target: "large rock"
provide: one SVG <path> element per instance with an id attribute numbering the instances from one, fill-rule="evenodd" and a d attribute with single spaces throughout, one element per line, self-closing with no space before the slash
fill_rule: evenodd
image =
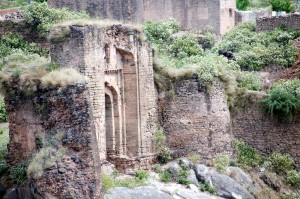
<path id="1" fill-rule="evenodd" d="M 175 199 L 170 195 L 168 194 L 158 190 L 156 188 L 147 186 L 145 187 L 138 187 L 133 189 L 121 187 L 119 187 L 112 189 L 109 193 L 105 195 L 104 199 Z"/>
<path id="2" fill-rule="evenodd" d="M 214 171 L 211 174 L 211 179 L 212 183 L 216 189 L 217 195 L 224 198 L 231 199 L 254 199 L 254 198 L 249 192 L 249 191 L 239 184 L 236 181 L 229 177 L 230 176 L 220 174 Z"/>
<path id="3" fill-rule="evenodd" d="M 6 190 L 0 183 L 0 198 L 3 198 L 6 192 Z"/>
<path id="4" fill-rule="evenodd" d="M 14 189 L 13 189 L 9 192 L 2 198 L 6 199 L 35 199 L 35 198 L 31 192 L 29 188 L 16 188 Z"/>
<path id="5" fill-rule="evenodd" d="M 198 181 L 203 183 L 203 182 L 207 181 L 209 172 L 209 168 L 206 166 L 202 164 L 198 164 L 200 165 L 196 165 L 194 168 L 195 173 L 198 180 Z"/>
<path id="6" fill-rule="evenodd" d="M 252 179 L 243 171 L 243 170 L 238 167 L 228 167 L 227 170 L 227 175 L 228 175 L 235 180 L 240 184 L 246 188 L 252 188 L 250 189 L 255 190 L 255 185 L 254 187 Z"/>
<path id="7" fill-rule="evenodd" d="M 191 166 L 192 165 L 189 159 L 184 157 L 185 158 L 180 158 L 179 161 L 179 165 L 184 169 L 189 169 Z"/>
<path id="8" fill-rule="evenodd" d="M 200 184 L 199 183 L 196 177 L 195 173 L 193 169 L 190 169 L 188 173 L 187 180 L 192 183 L 196 185 Z"/>
<path id="9" fill-rule="evenodd" d="M 167 169 L 167 171 L 171 174 L 174 179 L 177 179 L 179 176 L 179 172 L 181 169 L 181 168 L 176 162 L 172 162 Z"/>
<path id="10" fill-rule="evenodd" d="M 216 199 L 219 197 L 212 196 L 206 193 L 202 192 L 195 192 L 192 190 L 187 189 L 183 189 L 179 191 L 178 190 L 177 195 L 179 195 L 181 198 L 186 199 Z"/>

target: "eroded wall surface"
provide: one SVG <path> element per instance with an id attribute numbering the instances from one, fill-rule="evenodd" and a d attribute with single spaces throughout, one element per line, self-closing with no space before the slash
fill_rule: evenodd
<path id="1" fill-rule="evenodd" d="M 86 11 L 93 16 L 100 16 L 100 18 L 121 20 L 119 21 L 143 22 L 149 20 L 161 20 L 173 18 L 180 22 L 184 29 L 189 29 L 198 30 L 208 25 L 214 28 L 217 33 L 223 34 L 234 27 L 235 4 L 235 0 L 88 0 L 84 1 L 64 0 L 65 1 L 57 0 L 48 0 L 48 5 L 55 7 L 66 7 L 77 11 L 82 10 Z"/>
<path id="2" fill-rule="evenodd" d="M 164 107 L 162 120 L 164 129 L 167 135 L 167 141 L 168 145 L 174 152 L 176 156 L 186 155 L 193 151 L 199 152 L 204 160 L 213 158 L 217 153 L 227 153 L 231 154 L 232 151 L 231 144 L 233 137 L 231 133 L 230 122 L 230 115 L 227 103 L 227 99 L 219 82 L 214 83 L 211 90 L 207 92 L 202 81 L 195 75 L 193 78 L 181 81 L 175 84 L 175 95 L 173 99 L 165 103 Z"/>
<path id="3" fill-rule="evenodd" d="M 274 118 L 264 115 L 261 110 L 258 102 L 259 98 L 252 97 L 253 99 L 245 108 L 240 110 L 237 114 L 233 115 L 232 130 L 235 138 L 242 139 L 253 147 L 257 149 L 263 154 L 270 154 L 274 152 L 288 153 L 295 159 L 297 167 L 299 168 L 300 162 L 300 130 L 299 115 L 295 116 L 294 120 L 287 122 L 279 122 Z"/>
<path id="4" fill-rule="evenodd" d="M 283 27 L 287 29 L 298 30 L 300 30 L 300 15 L 298 14 L 290 14 L 292 15 L 281 16 L 267 17 L 257 18 L 256 21 L 256 29 L 258 32 L 261 31 L 269 31 L 274 30 L 277 28 Z"/>
<path id="5" fill-rule="evenodd" d="M 8 164 L 11 166 L 24 163 L 34 156 L 40 149 L 49 146 L 44 146 L 45 142 L 42 141 L 42 137 L 53 137 L 58 133 L 62 133 L 63 137 L 55 144 L 51 147 L 58 147 L 57 150 L 64 147 L 66 151 L 61 160 L 56 161 L 44 171 L 43 175 L 38 178 L 33 178 L 29 175 L 29 183 L 36 195 L 48 198 L 74 198 L 75 195 L 79 198 L 101 198 L 100 161 L 97 151 L 98 151 L 91 112 L 89 101 L 89 94 L 86 85 L 78 85 L 60 89 L 39 90 L 27 97 L 24 93 L 17 92 L 11 97 L 6 99 L 6 106 L 8 113 L 10 142 L 8 148 Z M 35 164 L 45 164 L 42 162 L 35 162 Z"/>

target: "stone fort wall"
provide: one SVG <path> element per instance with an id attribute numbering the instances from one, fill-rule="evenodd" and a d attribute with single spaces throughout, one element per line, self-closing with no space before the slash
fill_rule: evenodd
<path id="1" fill-rule="evenodd" d="M 267 17 L 257 18 L 256 21 L 256 29 L 258 32 L 261 31 L 270 31 L 283 26 L 284 27 L 288 29 L 299 30 L 300 30 L 300 14 L 292 14 L 290 15 L 283 16 Z"/>
<path id="2" fill-rule="evenodd" d="M 58 0 L 48 0 L 48 5 L 55 7 L 66 7 L 77 11 L 82 10 L 87 11 L 92 16 L 99 16 L 100 18 L 111 19 L 122 21 L 141 22 L 149 20 L 160 20 L 174 18 L 179 21 L 184 29 L 189 29 L 198 30 L 207 25 L 212 26 L 218 34 L 224 34 L 234 26 L 235 12 L 235 0 L 87 0 L 83 1 L 65 0 L 64 1 Z"/>

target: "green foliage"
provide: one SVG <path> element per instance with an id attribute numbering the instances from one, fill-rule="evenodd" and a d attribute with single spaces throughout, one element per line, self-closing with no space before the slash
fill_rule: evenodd
<path id="1" fill-rule="evenodd" d="M 250 2 L 249 0 L 237 0 L 236 4 L 238 5 L 236 5 L 238 10 L 247 10 L 248 6 L 249 8 Z"/>
<path id="2" fill-rule="evenodd" d="M 216 169 L 217 171 L 221 173 L 225 173 L 226 172 L 226 168 L 228 167 L 230 163 L 230 159 L 228 155 L 224 154 L 220 154 L 216 155 L 213 159 L 213 165 Z"/>
<path id="3" fill-rule="evenodd" d="M 215 194 L 216 192 L 216 188 L 213 186 L 207 183 L 200 183 L 198 186 L 199 190 L 203 192 L 207 192 L 206 191 L 212 194 Z"/>
<path id="4" fill-rule="evenodd" d="M 59 9 L 51 8 L 50 8 L 46 2 L 42 3 L 38 3 L 34 2 L 29 5 L 23 8 L 22 12 L 24 16 L 25 21 L 33 30 L 37 30 L 38 31 L 40 36 L 45 38 L 48 34 L 53 24 L 69 20 L 80 19 L 88 19 L 89 17 L 86 13 L 69 11 L 68 9 L 64 8 Z"/>
<path id="5" fill-rule="evenodd" d="M 0 122 L 6 122 L 7 120 L 7 113 L 5 107 L 4 99 L 1 95 L 0 97 Z"/>
<path id="6" fill-rule="evenodd" d="M 261 105 L 264 112 L 275 116 L 277 119 L 282 120 L 288 120 L 292 119 L 294 113 L 299 110 L 300 106 L 300 81 L 299 79 L 295 79 L 293 80 L 282 80 L 276 83 L 274 83 L 269 92 L 269 96 L 261 100 Z"/>
<path id="7" fill-rule="evenodd" d="M 157 157 L 159 161 L 160 162 L 162 163 L 166 163 L 172 160 L 172 151 L 168 148 L 166 147 L 162 147 L 164 148 L 161 148 L 157 155 Z"/>
<path id="8" fill-rule="evenodd" d="M 5 160 L 8 150 L 7 152 L 7 145 L 9 142 L 9 136 L 8 125 L 7 123 L 5 124 L 0 124 L 0 131 L 1 129 L 0 134 L 0 161 L 1 163 L 4 159 Z"/>
<path id="9" fill-rule="evenodd" d="M 293 35 L 287 31 L 277 30 L 272 31 L 268 32 L 263 32 L 257 33 L 255 30 L 255 24 L 247 22 L 239 25 L 225 35 L 221 41 L 214 47 L 213 51 L 224 50 L 233 52 L 237 63 L 242 69 L 251 70 L 259 70 L 265 67 L 269 66 L 273 66 L 281 68 L 286 67 L 292 66 L 297 56 L 297 50 L 293 41 Z"/>
<path id="10" fill-rule="evenodd" d="M 148 172 L 143 170 L 137 170 L 136 173 L 136 178 L 139 180 L 146 180 L 149 176 Z"/>
<path id="11" fill-rule="evenodd" d="M 2 162 L 4 161 L 0 162 L 0 174 L 8 168 L 6 162 Z"/>
<path id="12" fill-rule="evenodd" d="M 234 143 L 234 148 L 237 155 L 237 163 L 242 166 L 245 167 L 250 167 L 255 168 L 261 165 L 263 159 L 256 149 L 253 148 L 242 141 L 240 140 L 236 140 Z"/>
<path id="13" fill-rule="evenodd" d="M 157 149 L 163 148 L 165 146 L 166 138 L 164 131 L 162 127 L 160 127 L 156 130 L 154 138 L 154 144 Z"/>
<path id="14" fill-rule="evenodd" d="M 0 6 L 0 9 L 14 8 L 17 7 L 25 6 L 27 4 L 26 1 L 27 0 L 0 0 L 0 3 L 2 3 L 4 4 Z"/>
<path id="15" fill-rule="evenodd" d="M 18 164 L 14 166 L 13 166 L 11 170 L 10 176 L 13 180 L 17 182 L 18 185 L 22 185 L 23 183 L 27 178 L 27 164 Z"/>
<path id="16" fill-rule="evenodd" d="M 288 171 L 287 174 L 286 179 L 286 183 L 294 187 L 300 187 L 300 173 L 295 170 L 290 170 L 292 171 Z"/>
<path id="17" fill-rule="evenodd" d="M 216 42 L 216 38 L 217 36 L 214 31 L 213 27 L 209 26 L 206 26 L 206 27 L 202 29 L 199 33 L 200 35 L 200 39 L 199 43 L 201 44 L 204 49 L 210 49 L 214 46 Z"/>
<path id="18" fill-rule="evenodd" d="M 155 173 L 161 173 L 162 172 L 162 168 L 160 164 L 155 164 L 153 168 Z"/>
<path id="19" fill-rule="evenodd" d="M 160 179 L 164 182 L 170 182 L 172 177 L 172 176 L 168 171 L 164 171 L 160 176 Z"/>
<path id="20" fill-rule="evenodd" d="M 188 157 L 189 159 L 192 163 L 193 164 L 195 165 L 200 164 L 201 156 L 199 153 L 195 152 L 192 152 L 188 154 Z"/>
<path id="21" fill-rule="evenodd" d="M 181 37 L 175 38 L 171 45 L 170 46 L 170 52 L 173 57 L 176 57 L 180 59 L 196 55 L 201 55 L 203 54 L 203 50 L 201 46 L 199 44 L 197 38 L 191 35 L 192 34 L 188 34 Z"/>
<path id="22" fill-rule="evenodd" d="M 258 73 L 254 72 L 253 72 L 244 71 L 239 73 L 241 74 L 237 76 L 237 83 L 239 88 L 244 88 L 249 90 L 260 91 L 262 88 L 262 83 L 263 83 L 261 78 Z"/>
<path id="23" fill-rule="evenodd" d="M 148 184 L 143 180 L 140 180 L 136 178 L 129 178 L 119 179 L 113 178 L 107 175 L 102 175 L 102 185 L 104 192 L 106 192 L 110 189 L 114 187 L 125 187 L 132 188 L 140 186 L 144 186 Z"/>
<path id="24" fill-rule="evenodd" d="M 278 12 L 283 11 L 290 12 L 294 11 L 295 7 L 294 6 L 294 0 L 269 0 L 270 5 L 271 3 L 272 9 L 272 10 Z"/>
<path id="25" fill-rule="evenodd" d="M 154 22 L 155 21 L 149 21 L 145 23 L 145 33 L 148 39 L 151 43 L 160 44 L 164 44 L 162 43 L 168 40 L 169 40 L 170 36 L 174 33 L 180 30 L 180 25 L 177 21 L 173 19 L 168 19 L 170 20 Z"/>
<path id="26" fill-rule="evenodd" d="M 283 199 L 300 199 L 300 195 L 296 194 L 285 194 L 280 198 Z"/>
<path id="27" fill-rule="evenodd" d="M 172 160 L 172 152 L 169 148 L 165 146 L 166 144 L 166 137 L 164 131 L 162 127 L 159 127 L 155 133 L 154 140 L 154 144 L 156 148 L 158 161 L 161 163 L 165 163 L 171 160 Z"/>
<path id="28" fill-rule="evenodd" d="M 283 154 L 276 152 L 275 152 L 269 157 L 269 161 L 270 161 L 272 165 L 272 169 L 278 174 L 287 174 L 287 172 L 293 170 L 294 168 L 294 162 L 292 158 L 289 154 Z"/>
<path id="29" fill-rule="evenodd" d="M 186 169 L 180 169 L 179 172 L 179 178 L 177 180 L 178 183 L 183 185 L 187 186 L 191 183 L 187 180 L 188 172 Z"/>

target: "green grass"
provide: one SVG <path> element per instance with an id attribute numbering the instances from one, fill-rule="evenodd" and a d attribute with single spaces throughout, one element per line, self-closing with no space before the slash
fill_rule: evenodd
<path id="1" fill-rule="evenodd" d="M 26 0 L 0 0 L 0 9 L 4 9 L 16 7 L 20 7 L 25 5 L 27 4 Z"/>
<path id="2" fill-rule="evenodd" d="M 4 160 L 6 155 L 7 155 L 7 145 L 9 142 L 9 136 L 8 123 L 0 123 L 0 161 Z"/>
<path id="3" fill-rule="evenodd" d="M 147 184 L 148 183 L 144 180 L 141 180 L 137 178 L 129 178 L 119 179 L 113 178 L 107 175 L 103 175 L 102 178 L 102 184 L 104 192 L 108 192 L 109 189 L 116 187 L 124 187 L 133 188 L 141 186 L 146 186 Z"/>

